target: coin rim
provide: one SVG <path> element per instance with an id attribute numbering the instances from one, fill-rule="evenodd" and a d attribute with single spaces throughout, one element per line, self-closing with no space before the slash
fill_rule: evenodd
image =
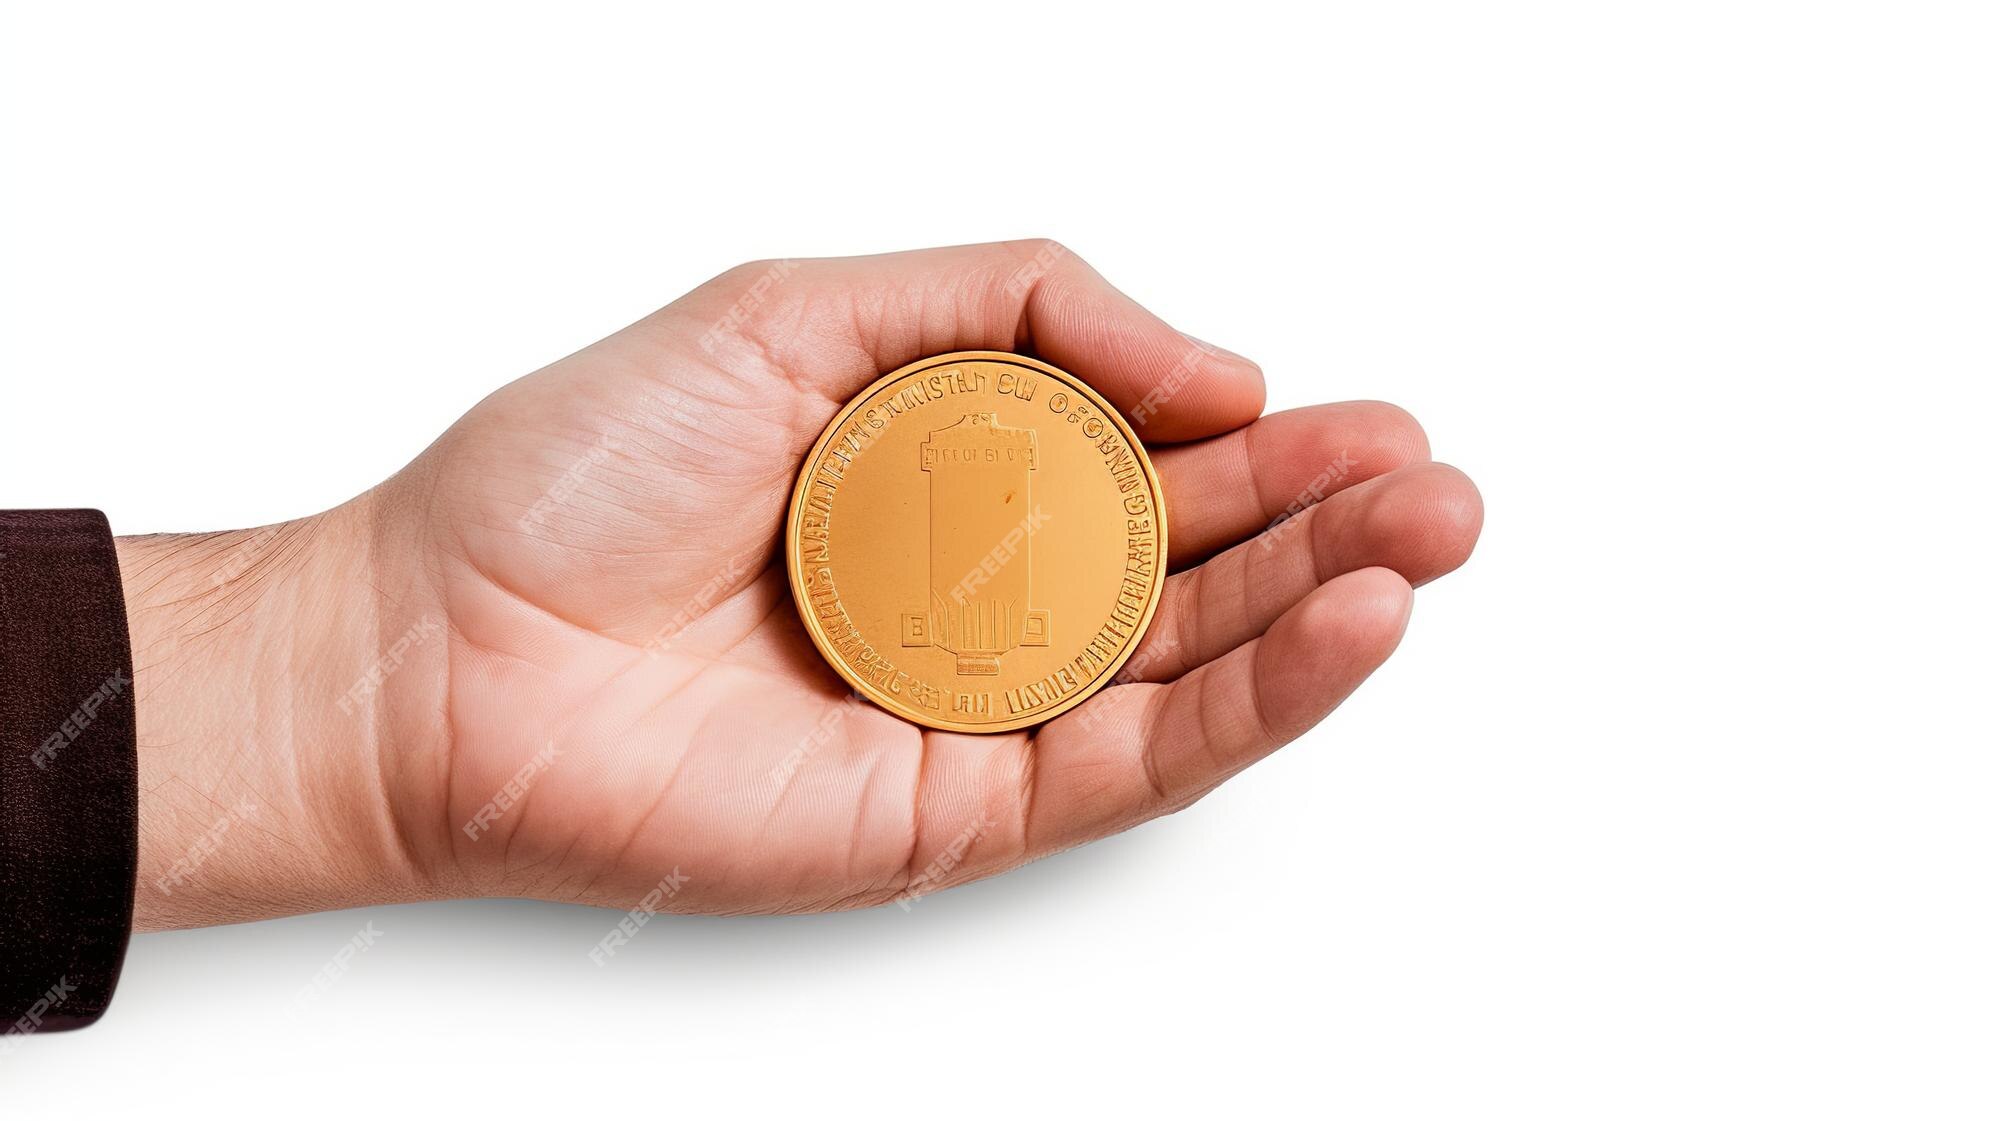
<path id="1" fill-rule="evenodd" d="M 961 351 L 917 360 L 882 376 L 854 395 L 830 420 L 799 469 L 788 508 L 786 528 L 786 569 L 795 608 L 818 653 L 855 691 L 886 712 L 922 726 L 957 733 L 992 734 L 1011 732 L 1047 723 L 1088 700 L 1108 685 L 1141 644 L 1163 597 L 1167 575 L 1167 520 L 1163 487 L 1143 445 L 1121 413 L 1079 377 L 1036 359 L 1000 351 Z M 1156 525 L 1157 576 L 1141 619 L 1130 642 L 1090 686 L 1041 714 L 999 722 L 975 724 L 917 714 L 914 708 L 885 699 L 873 685 L 858 678 L 832 648 L 811 610 L 802 582 L 799 546 L 800 518 L 808 482 L 826 447 L 860 406 L 888 384 L 930 368 L 976 361 L 1010 364 L 1042 372 L 1080 394 L 1113 421 L 1133 449 L 1152 496 Z"/>

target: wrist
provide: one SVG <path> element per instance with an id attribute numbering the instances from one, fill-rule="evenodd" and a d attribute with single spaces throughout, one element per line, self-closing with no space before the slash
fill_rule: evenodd
<path id="1" fill-rule="evenodd" d="M 189 927 L 433 895 L 395 805 L 392 678 L 426 673 L 431 659 L 383 632 L 410 633 L 399 611 L 384 609 L 371 495 L 322 514 L 252 531 L 120 538 L 117 543 L 133 645 L 138 726 L 140 845 L 134 921 L 138 930 Z M 432 638 L 441 665 L 442 636 L 418 631 L 414 643 Z M 433 611 L 429 628 L 441 630 L 441 617 Z"/>

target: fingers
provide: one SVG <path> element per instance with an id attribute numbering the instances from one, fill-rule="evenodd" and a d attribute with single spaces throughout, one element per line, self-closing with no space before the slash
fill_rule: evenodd
<path id="1" fill-rule="evenodd" d="M 1327 496 L 1409 464 L 1428 461 L 1429 447 L 1423 430 L 1406 411 L 1384 402 L 1360 401 L 1315 406 L 1273 414 L 1241 428 L 1198 443 L 1154 450 L 1151 457 L 1162 479 L 1170 521 L 1171 564 L 1188 565 L 1272 526 L 1276 520 L 1299 514 Z"/>
<path id="2" fill-rule="evenodd" d="M 1121 410 L 1144 442 L 1203 438 L 1250 422 L 1262 412 L 1266 393 L 1261 370 L 1249 360 L 1180 333 L 1149 313 L 1077 258 L 1066 256 L 1034 290 L 1027 307 L 1028 345 L 1041 357 L 1084 378 Z"/>
<path id="3" fill-rule="evenodd" d="M 1116 687 L 1045 728 L 1036 739 L 1032 793 L 1022 826 L 1025 854 L 1034 857 L 1094 839 L 1185 806 L 1230 776 L 1305 732 L 1339 704 L 1389 656 L 1403 635 L 1412 602 L 1410 585 L 1390 570 L 1371 568 L 1347 573 L 1323 585 L 1282 615 L 1267 633 L 1168 685 L 1136 684 Z"/>
<path id="4" fill-rule="evenodd" d="M 1203 438 L 1247 423 L 1261 413 L 1265 396 L 1261 370 L 1244 358 L 1189 338 L 1150 314 L 1057 242 L 1034 240 L 922 250 L 876 256 L 758 263 L 731 270 L 663 312 L 716 362 L 746 371 L 772 367 L 787 377 L 805 378 L 819 392 L 840 403 L 881 374 L 924 357 L 956 350 L 985 349 L 1033 354 L 1081 377 L 1116 405 L 1146 441 Z"/>
<path id="5" fill-rule="evenodd" d="M 1364 568 L 1386 568 L 1416 587 L 1463 565 L 1474 547 L 1484 515 L 1477 487 L 1462 472 L 1446 464 L 1420 463 L 1342 490 L 1199 566 L 1172 575 L 1167 582 L 1157 614 L 1124 673 L 1129 680 L 1165 681 L 1217 658 L 1260 635 L 1289 609 L 1331 579 Z"/>

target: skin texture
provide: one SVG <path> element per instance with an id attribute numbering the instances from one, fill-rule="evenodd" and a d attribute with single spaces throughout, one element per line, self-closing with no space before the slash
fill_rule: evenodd
<path id="1" fill-rule="evenodd" d="M 193 926 L 384 901 L 498 895 L 708 913 L 795 912 L 872 905 L 980 878 L 1181 808 L 1320 721 L 1396 648 L 1417 586 L 1463 564 L 1481 527 L 1481 499 L 1464 474 L 1431 460 L 1423 431 L 1401 409 L 1375 402 L 1328 404 L 1264 417 L 1262 373 L 1248 360 L 1188 338 L 1145 312 L 1059 244 L 1033 240 L 859 258 L 749 264 L 733 269 L 637 324 L 494 393 L 396 477 L 337 509 L 265 530 L 120 540 L 138 666 L 141 760 L 140 929 Z M 1029 352 L 1085 378 L 1136 423 L 1166 487 L 1173 569 L 1154 625 L 1118 683 L 1036 731 L 976 737 L 926 731 L 854 699 L 809 643 L 788 595 L 781 552 L 784 510 L 802 457 L 838 407 L 881 373 L 928 355 L 967 348 Z"/>

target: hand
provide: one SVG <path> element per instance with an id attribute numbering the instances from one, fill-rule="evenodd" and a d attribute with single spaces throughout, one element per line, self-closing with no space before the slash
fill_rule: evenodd
<path id="1" fill-rule="evenodd" d="M 1265 417 L 1258 367 L 1166 327 L 1053 242 L 1018 242 L 849 259 L 758 263 L 731 270 L 647 319 L 492 395 L 396 477 L 335 511 L 259 532 L 121 541 L 138 657 L 142 782 L 141 927 L 189 925 L 396 899 L 514 894 L 629 909 L 647 898 L 673 911 L 803 912 L 874 904 L 989 875 L 1183 807 L 1321 720 L 1399 643 L 1416 586 L 1462 564 L 1481 526 L 1480 497 L 1462 473 L 1429 461 L 1426 438 L 1407 413 L 1377 402 L 1334 403 Z M 806 451 L 841 404 L 882 373 L 924 356 L 966 349 L 1028 351 L 1084 378 L 1133 420 L 1164 482 L 1174 569 L 1152 627 L 1118 683 L 1034 732 L 975 736 L 926 731 L 855 699 L 808 642 L 790 599 L 780 547 L 789 492 Z"/>

